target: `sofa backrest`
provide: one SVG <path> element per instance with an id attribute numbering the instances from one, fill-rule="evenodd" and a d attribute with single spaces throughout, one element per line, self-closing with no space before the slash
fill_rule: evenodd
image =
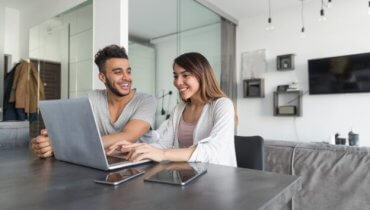
<path id="1" fill-rule="evenodd" d="M 295 175 L 302 177 L 302 188 L 293 200 L 294 205 L 294 209 L 370 209 L 370 148 L 366 147 L 357 147 L 330 145 L 323 143 L 305 143 L 278 141 L 265 141 L 265 162 L 266 170 L 279 173 Z"/>
<path id="2" fill-rule="evenodd" d="M 27 147 L 29 142 L 29 121 L 3 121 L 5 122 L 0 122 L 0 150 L 11 149 L 13 149 L 21 147 Z"/>

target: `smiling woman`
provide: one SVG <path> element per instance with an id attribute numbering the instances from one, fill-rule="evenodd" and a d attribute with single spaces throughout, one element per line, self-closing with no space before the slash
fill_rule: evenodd
<path id="1" fill-rule="evenodd" d="M 232 166 L 236 166 L 236 162 L 234 146 L 234 137 L 235 117 L 233 104 L 220 89 L 211 67 L 207 59 L 202 55 L 198 53 L 186 53 L 176 58 L 173 65 L 174 85 L 178 90 L 182 100 L 175 108 L 170 118 L 162 124 L 158 130 L 156 130 L 158 138 L 156 143 L 150 145 L 141 143 L 129 144 L 125 141 L 118 142 L 110 147 L 110 152 L 118 149 L 122 152 L 129 152 L 129 158 L 133 161 L 138 161 L 144 159 L 151 159 L 159 162 L 165 160 L 176 161 L 204 162 Z"/>

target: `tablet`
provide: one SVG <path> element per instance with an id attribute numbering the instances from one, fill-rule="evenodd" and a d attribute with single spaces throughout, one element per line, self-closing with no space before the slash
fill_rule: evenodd
<path id="1" fill-rule="evenodd" d="M 149 176 L 144 179 L 146 181 L 164 183 L 184 186 L 185 185 L 204 174 L 208 171 L 207 170 L 204 164 L 200 163 L 168 163 L 170 164 L 161 165 L 156 166 L 161 168 L 161 170 Z"/>

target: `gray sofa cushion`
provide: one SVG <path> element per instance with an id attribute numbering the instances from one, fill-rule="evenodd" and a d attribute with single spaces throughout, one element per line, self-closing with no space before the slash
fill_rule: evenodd
<path id="1" fill-rule="evenodd" d="M 29 138 L 29 122 L 27 121 L 6 121 L 4 122 L 0 122 L 0 150 L 9 149 L 13 149 L 21 147 L 26 147 L 28 146 Z"/>
<path id="2" fill-rule="evenodd" d="M 265 141 L 265 162 L 266 170 L 281 173 L 302 176 L 302 188 L 294 198 L 294 209 L 370 209 L 370 148 L 364 147 L 359 147 L 339 146 L 322 143 L 303 143 L 279 141 Z"/>

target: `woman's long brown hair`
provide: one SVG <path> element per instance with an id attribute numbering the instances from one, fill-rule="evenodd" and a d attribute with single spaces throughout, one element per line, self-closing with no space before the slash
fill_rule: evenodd
<path id="1" fill-rule="evenodd" d="M 227 97 L 223 92 L 219 86 L 213 70 L 207 59 L 201 54 L 196 52 L 191 52 L 180 55 L 174 61 L 173 68 L 175 64 L 181 67 L 186 71 L 192 73 L 196 77 L 199 82 L 200 86 L 200 97 L 203 103 L 210 103 L 222 97 Z M 235 122 L 239 121 L 238 120 L 234 105 L 235 117 Z M 191 101 L 182 99 L 184 102 L 188 103 Z"/>

